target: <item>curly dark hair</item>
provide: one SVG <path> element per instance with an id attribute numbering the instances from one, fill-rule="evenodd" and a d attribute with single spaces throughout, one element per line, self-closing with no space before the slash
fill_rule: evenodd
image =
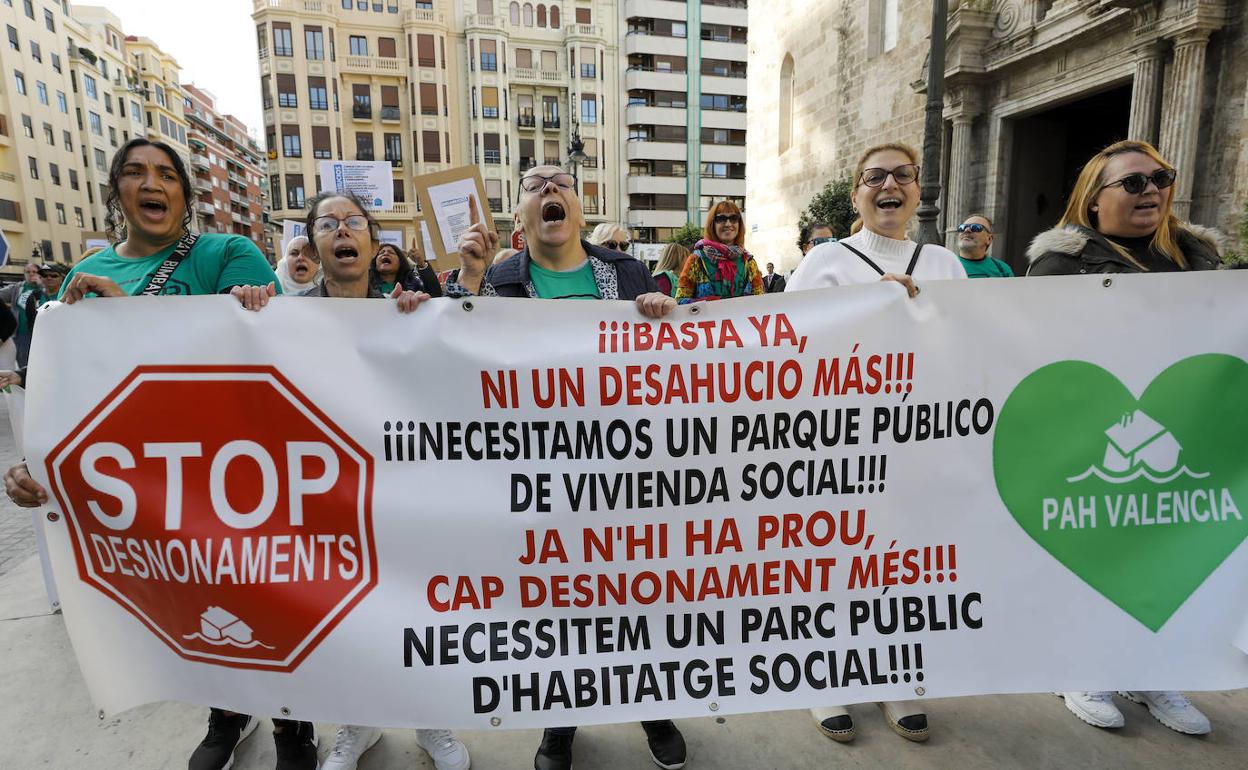
<path id="1" fill-rule="evenodd" d="M 798 244 L 799 250 L 810 241 L 814 230 L 819 229 L 825 229 L 832 230 L 833 228 L 827 223 L 820 221 L 812 221 L 801 227 L 799 235 Z"/>
<path id="2" fill-rule="evenodd" d="M 126 239 L 128 231 L 119 196 L 119 181 L 130 151 L 141 146 L 152 146 L 164 152 L 168 157 L 179 179 L 182 191 L 184 204 L 183 229 L 188 232 L 193 219 L 193 192 L 188 172 L 181 158 L 173 147 L 163 142 L 136 137 L 121 147 L 114 156 L 111 163 L 108 178 L 108 190 L 105 202 L 106 210 L 105 224 L 107 237 L 110 242 L 116 244 Z"/>
<path id="3" fill-rule="evenodd" d="M 324 191 L 319 193 L 307 201 L 307 210 L 305 216 L 305 233 L 314 252 L 316 249 L 313 226 L 319 206 L 325 201 L 336 198 L 346 199 L 354 204 L 368 221 L 370 236 L 375 243 L 380 237 L 380 227 L 361 199 L 350 191 L 340 192 Z"/>

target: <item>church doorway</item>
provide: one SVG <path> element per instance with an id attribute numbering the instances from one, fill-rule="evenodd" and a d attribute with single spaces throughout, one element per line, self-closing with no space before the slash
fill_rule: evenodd
<path id="1" fill-rule="evenodd" d="M 1012 126 L 1012 155 L 1009 168 L 1010 191 L 1007 212 L 1006 242 L 1003 249 L 994 248 L 994 255 L 1009 262 L 1017 275 L 1025 273 L 1027 265 L 1025 251 L 1035 235 L 1054 226 L 1064 211 L 1067 199 L 1082 167 L 1093 154 L 1111 143 L 1126 138 L 1129 125 L 1131 87 L 1128 83 L 1049 108 L 1010 119 Z"/>

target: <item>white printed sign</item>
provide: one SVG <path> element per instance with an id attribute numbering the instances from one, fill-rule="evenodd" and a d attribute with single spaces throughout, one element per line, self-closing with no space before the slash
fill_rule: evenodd
<path id="1" fill-rule="evenodd" d="M 319 161 L 318 166 L 321 182 L 322 191 L 339 192 L 352 192 L 362 200 L 373 211 L 389 211 L 394 207 L 393 192 L 393 179 L 390 162 L 384 161 Z"/>

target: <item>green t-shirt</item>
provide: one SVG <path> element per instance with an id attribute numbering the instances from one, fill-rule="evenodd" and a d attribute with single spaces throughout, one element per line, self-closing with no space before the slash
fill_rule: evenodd
<path id="1" fill-rule="evenodd" d="M 192 251 L 173 272 L 160 293 L 164 295 L 208 295 L 226 292 L 235 286 L 273 284 L 280 295 L 281 289 L 274 273 L 255 244 L 243 236 L 211 233 L 200 235 Z M 67 275 L 61 292 L 79 272 L 107 277 L 115 282 L 128 294 L 137 295 L 147 286 L 153 273 L 173 253 L 176 243 L 163 250 L 144 258 L 128 258 L 119 256 L 112 245 L 78 263 Z"/>
<path id="2" fill-rule="evenodd" d="M 37 293 L 42 293 L 42 288 L 39 284 L 23 283 L 22 287 L 17 295 L 14 310 L 17 321 L 17 335 L 27 335 L 31 333 L 31 329 L 28 317 L 25 311 L 27 301 L 32 294 Z"/>
<path id="3" fill-rule="evenodd" d="M 392 281 L 390 282 L 382 282 L 379 287 L 380 292 L 382 295 L 389 296 L 393 291 L 397 283 Z"/>
<path id="4" fill-rule="evenodd" d="M 993 257 L 986 257 L 981 260 L 971 260 L 959 257 L 968 278 L 1014 277 L 1014 273 L 1007 263 Z"/>
<path id="5" fill-rule="evenodd" d="M 601 295 L 595 281 L 591 264 L 586 260 L 580 267 L 564 272 L 552 271 L 541 267 L 530 260 L 530 276 L 539 298 L 550 299 L 601 299 Z"/>

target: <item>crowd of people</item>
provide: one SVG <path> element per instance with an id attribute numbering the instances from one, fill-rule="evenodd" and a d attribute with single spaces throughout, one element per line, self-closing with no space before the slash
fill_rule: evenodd
<path id="1" fill-rule="evenodd" d="M 1009 263 L 991 255 L 993 224 L 987 217 L 973 213 L 958 228 L 958 255 L 940 245 L 916 243 L 907 236 L 919 199 L 919 157 L 911 147 L 893 142 L 864 151 L 855 170 L 852 203 L 857 216 L 849 236 L 838 240 L 827 223 L 804 226 L 798 241 L 803 260 L 786 280 L 768 262 L 765 275 L 744 245 L 745 215 L 731 200 L 711 205 L 701 237 L 689 251 L 674 243 L 665 247 L 654 271 L 630 255 L 628 230 L 613 224 L 599 225 L 588 239 L 575 176 L 555 166 L 538 166 L 521 175 L 515 217 L 523 249 L 501 249 L 499 234 L 481 219 L 478 202 L 472 201 L 473 222 L 457 244 L 460 267 L 436 274 L 414 243 L 408 251 L 379 242 L 380 228 L 366 207 L 351 194 L 322 193 L 308 201 L 304 236 L 291 240 L 274 270 L 253 243 L 243 236 L 190 232 L 193 190 L 182 160 L 170 146 L 138 137 L 120 149 L 110 167 L 107 224 L 111 245 L 81 260 L 67 273 L 61 265 L 28 265 L 23 282 L 0 293 L 14 317 L 6 338 L 14 338 L 17 366 L 24 366 L 39 305 L 51 297 L 69 303 L 143 294 L 230 294 L 247 310 L 261 312 L 277 295 L 392 300 L 398 313 L 412 313 L 433 297 L 499 296 L 536 299 L 628 300 L 647 318 L 661 318 L 687 303 L 882 281 L 895 283 L 914 299 L 927 281 L 1013 276 Z M 1058 226 L 1036 237 L 1028 254 L 1030 275 L 1208 270 L 1219 266 L 1219 241 L 1215 232 L 1179 221 L 1171 212 L 1175 169 L 1146 142 L 1118 142 L 1094 156 L 1083 169 Z M 220 770 L 231 765 L 236 746 L 257 728 L 255 717 L 215 708 L 209 710 L 207 734 L 190 756 L 189 770 Z M 279 770 L 313 770 L 318 767 L 318 736 L 311 722 L 273 719 Z M 1182 694 L 1174 692 L 1123 692 L 1169 728 L 1192 735 L 1209 732 L 1209 722 Z M 375 726 L 340 726 L 321 769 L 350 770 L 382 734 Z M 653 764 L 670 770 L 686 764 L 685 740 L 672 720 L 641 722 Z M 467 770 L 471 764 L 467 747 L 448 730 L 420 729 L 416 738 L 439 770 Z M 1121 727 L 1124 718 L 1107 692 L 1059 693 L 1077 717 L 1100 727 Z M 570 769 L 576 727 L 547 728 L 533 758 L 535 770 Z M 924 707 L 911 701 L 878 704 L 892 730 L 910 741 L 924 741 L 931 733 Z M 46 504 L 49 495 L 22 463 L 5 474 L 6 492 L 16 504 L 31 507 Z M 852 741 L 856 728 L 849 708 L 836 706 L 811 710 L 819 731 L 838 742 Z"/>

